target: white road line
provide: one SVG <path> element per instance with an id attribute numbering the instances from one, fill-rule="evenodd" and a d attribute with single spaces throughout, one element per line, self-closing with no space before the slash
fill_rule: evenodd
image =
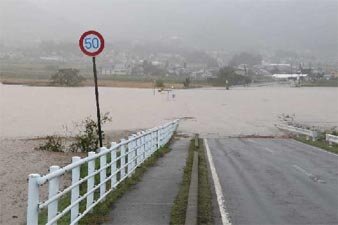
<path id="1" fill-rule="evenodd" d="M 297 165 L 293 165 L 293 167 L 297 169 L 299 171 L 303 173 L 307 176 L 309 177 L 314 176 L 312 174 L 307 172 L 306 170 L 302 168 Z"/>
<path id="2" fill-rule="evenodd" d="M 263 149 L 271 153 L 274 153 L 274 151 L 267 147 L 266 147 Z"/>
<path id="3" fill-rule="evenodd" d="M 323 183 L 327 183 L 324 180 L 320 179 L 316 176 L 308 172 L 304 169 L 301 167 L 297 165 L 293 165 L 294 168 L 303 173 L 307 176 L 312 180 L 315 182 Z"/>
<path id="4" fill-rule="evenodd" d="M 222 222 L 223 225 L 231 225 L 230 218 L 229 220 L 229 215 L 226 211 L 226 207 L 225 206 L 223 193 L 222 188 L 220 184 L 219 178 L 215 168 L 211 153 L 208 145 L 207 139 L 204 139 L 204 143 L 205 145 L 209 163 L 213 180 L 218 203 L 221 216 Z"/>

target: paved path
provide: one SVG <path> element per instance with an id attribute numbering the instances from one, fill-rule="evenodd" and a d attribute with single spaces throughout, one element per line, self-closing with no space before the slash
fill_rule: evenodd
<path id="1" fill-rule="evenodd" d="M 141 181 L 135 185 L 133 189 L 127 193 L 115 203 L 113 208 L 109 216 L 110 221 L 104 224 L 107 225 L 168 225 L 170 221 L 170 214 L 172 205 L 179 189 L 183 174 L 183 170 L 187 156 L 189 144 L 189 139 L 174 140 L 176 141 L 170 146 L 172 150 L 162 158 L 157 161 L 155 166 L 150 168 L 144 175 Z"/>
<path id="2" fill-rule="evenodd" d="M 229 214 L 231 224 L 338 224 L 338 156 L 293 140 L 279 139 L 255 139 L 227 138 L 223 139 L 207 139 L 216 170 L 224 197 L 226 210 Z"/>

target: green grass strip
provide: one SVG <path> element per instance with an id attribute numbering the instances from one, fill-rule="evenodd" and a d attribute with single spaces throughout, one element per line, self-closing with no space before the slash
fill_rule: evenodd
<path id="1" fill-rule="evenodd" d="M 186 164 L 184 169 L 183 178 L 180 189 L 177 195 L 172 208 L 171 213 L 171 218 L 170 225 L 180 225 L 185 224 L 186 213 L 188 201 L 189 191 L 191 179 L 194 151 L 198 151 L 198 163 L 199 161 L 198 170 L 198 216 L 197 220 L 199 225 L 212 225 L 214 221 L 213 222 L 212 205 L 212 197 L 210 185 L 209 180 L 207 164 L 206 158 L 205 151 L 202 139 L 199 139 L 199 148 L 195 148 L 194 140 L 191 140 L 187 159 Z"/>
<path id="2" fill-rule="evenodd" d="M 202 139 L 199 139 L 199 145 L 201 146 L 198 150 L 198 158 L 199 162 L 198 169 L 198 178 L 199 176 L 198 183 L 198 224 L 201 225 L 210 225 L 214 224 L 213 217 L 212 202 L 212 198 L 211 189 L 209 181 L 208 170 L 205 151 L 204 144 Z"/>
<path id="3" fill-rule="evenodd" d="M 337 144 L 333 144 L 331 147 L 325 140 L 326 139 L 321 139 L 314 141 L 310 140 L 306 140 L 306 138 L 302 136 L 298 136 L 300 137 L 295 137 L 294 139 L 303 143 L 314 146 L 333 153 L 338 154 L 338 146 Z"/>

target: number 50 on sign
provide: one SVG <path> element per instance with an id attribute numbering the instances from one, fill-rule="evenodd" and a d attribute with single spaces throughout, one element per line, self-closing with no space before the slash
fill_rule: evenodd
<path id="1" fill-rule="evenodd" d="M 94 57 L 98 55 L 103 51 L 104 47 L 104 40 L 102 35 L 96 31 L 91 30 L 93 31 L 88 31 L 82 34 L 79 40 L 79 45 L 82 52 L 88 56 Z"/>

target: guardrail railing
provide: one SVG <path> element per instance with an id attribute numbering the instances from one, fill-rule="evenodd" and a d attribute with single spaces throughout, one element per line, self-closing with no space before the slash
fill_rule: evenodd
<path id="1" fill-rule="evenodd" d="M 48 216 L 46 225 L 56 225 L 58 220 L 70 213 L 69 224 L 75 225 L 89 212 L 111 192 L 124 180 L 133 173 L 138 166 L 155 152 L 168 142 L 177 128 L 179 120 L 175 120 L 162 126 L 145 131 L 140 132 L 135 135 L 130 136 L 127 140 L 121 139 L 119 143 L 112 142 L 110 148 L 100 148 L 98 153 L 93 152 L 89 152 L 87 157 L 81 158 L 75 155 L 72 159 L 72 163 L 64 167 L 55 166 L 51 166 L 48 174 L 42 176 L 38 174 L 29 174 L 28 195 L 27 218 L 27 225 L 38 225 L 39 221 L 39 211 L 47 208 L 47 212 Z M 62 176 L 67 173 L 71 173 L 71 183 L 68 187 L 60 188 Z M 40 187 L 48 183 L 48 197 L 44 200 L 40 200 Z M 69 204 L 61 208 L 59 205 L 60 199 L 69 198 Z M 80 169 L 86 169 L 86 175 L 81 178 Z M 94 178 L 99 176 L 99 180 Z M 80 202 L 82 205 L 80 210 Z"/>
<path id="2" fill-rule="evenodd" d="M 326 141 L 329 142 L 329 143 L 331 146 L 333 142 L 334 143 L 338 144 L 338 136 L 337 136 L 330 134 L 326 134 Z"/>
<path id="3" fill-rule="evenodd" d="M 283 130 L 285 130 L 293 133 L 305 135 L 307 138 L 308 140 L 311 137 L 314 142 L 316 140 L 318 136 L 318 132 L 317 131 L 305 129 L 288 125 L 282 124 L 276 124 L 275 126 L 280 129 Z"/>

